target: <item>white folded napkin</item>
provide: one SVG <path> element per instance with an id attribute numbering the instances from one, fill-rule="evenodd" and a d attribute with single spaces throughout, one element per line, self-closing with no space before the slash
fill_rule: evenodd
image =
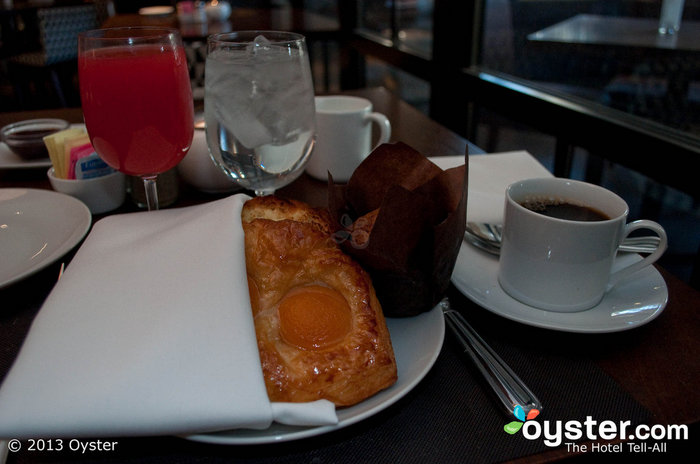
<path id="1" fill-rule="evenodd" d="M 467 221 L 479 222 L 502 223 L 506 187 L 512 183 L 526 178 L 551 177 L 551 173 L 530 154 L 526 151 L 508 152 L 469 156 L 469 173 L 467 215 Z M 464 156 L 449 156 L 445 157 L 431 157 L 430 160 L 441 168 L 446 169 L 461 165 L 464 161 Z"/>
<path id="2" fill-rule="evenodd" d="M 271 404 L 266 395 L 248 295 L 240 214 L 247 196 L 239 195 L 193 207 L 113 216 L 99 220 L 38 313 L 16 361 L 0 389 L 0 438 L 189 434 L 236 428 L 266 428 L 274 421 L 299 425 L 324 425 L 338 423 L 334 405 L 328 401 L 299 404 Z"/>

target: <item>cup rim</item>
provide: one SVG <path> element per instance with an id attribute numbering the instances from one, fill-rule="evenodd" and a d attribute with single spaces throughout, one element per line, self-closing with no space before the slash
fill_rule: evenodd
<path id="1" fill-rule="evenodd" d="M 619 221 L 629 215 L 629 207 L 626 201 L 616 193 L 604 187 L 594 184 L 588 182 L 565 178 L 555 177 L 545 177 L 543 178 L 532 178 L 520 180 L 512 183 L 506 188 L 506 201 L 519 211 L 523 213 L 535 215 L 539 218 L 556 223 L 567 224 L 574 224 L 591 227 L 608 224 Z M 543 183 L 549 185 L 572 185 L 591 189 L 597 192 L 608 196 L 618 203 L 615 207 L 616 214 L 612 215 L 607 208 L 601 208 L 597 205 L 581 202 L 581 206 L 585 206 L 597 209 L 611 217 L 608 219 L 593 221 L 587 221 L 557 218 L 543 215 L 531 210 L 520 204 L 518 200 L 513 198 L 512 191 L 516 188 L 534 184 L 536 185 Z M 574 201 L 570 197 L 564 199 Z M 547 194 L 546 191 L 541 194 Z"/>
<path id="2" fill-rule="evenodd" d="M 73 183 L 87 183 L 93 183 L 106 180 L 109 178 L 122 174 L 124 174 L 119 171 L 115 171 L 111 173 L 107 174 L 103 176 L 95 177 L 84 179 L 65 179 L 56 177 L 54 168 L 52 165 L 47 171 L 47 176 L 50 180 L 58 182 Z"/>
<path id="3" fill-rule="evenodd" d="M 88 30 L 79 33 L 78 36 L 81 42 L 91 41 L 116 42 L 122 42 L 126 39 L 131 39 L 135 43 L 147 43 L 157 38 L 172 36 L 178 40 L 180 39 L 180 34 L 178 30 L 173 28 L 162 26 L 121 26 L 115 27 Z"/>
<path id="4" fill-rule="evenodd" d="M 19 128 L 22 128 L 34 124 L 55 125 L 60 130 L 67 129 L 71 124 L 66 120 L 58 118 L 36 118 L 34 119 L 30 119 L 14 122 L 6 125 L 0 128 L 0 136 L 4 142 L 6 136 L 13 131 Z"/>
<path id="5" fill-rule="evenodd" d="M 363 97 L 344 95 L 324 95 L 315 97 L 315 108 L 316 112 L 321 113 L 336 114 L 341 113 L 353 113 L 367 110 L 371 110 L 373 106 L 371 101 Z M 347 103 L 351 102 L 355 105 L 351 108 L 319 108 L 319 103 L 323 104 L 332 101 L 339 101 Z"/>
<path id="6" fill-rule="evenodd" d="M 243 46 L 251 43 L 257 36 L 262 35 L 269 40 L 271 44 L 277 45 L 298 42 L 305 42 L 305 36 L 298 33 L 285 31 L 267 30 L 242 30 L 240 31 L 223 32 L 210 35 L 207 39 L 207 43 L 224 43 L 232 46 L 239 45 Z"/>

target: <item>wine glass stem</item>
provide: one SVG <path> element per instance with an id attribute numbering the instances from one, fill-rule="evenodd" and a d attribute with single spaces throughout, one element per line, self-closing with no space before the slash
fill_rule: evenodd
<path id="1" fill-rule="evenodd" d="M 144 187 L 146 199 L 147 206 L 149 211 L 155 210 L 159 209 L 158 195 L 157 191 L 156 176 L 143 177 Z"/>

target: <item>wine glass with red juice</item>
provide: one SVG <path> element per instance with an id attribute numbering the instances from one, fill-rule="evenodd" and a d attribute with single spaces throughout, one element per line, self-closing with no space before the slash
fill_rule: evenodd
<path id="1" fill-rule="evenodd" d="M 142 177 L 149 210 L 158 209 L 156 176 L 176 166 L 184 157 L 191 146 L 194 128 L 193 102 L 186 56 L 179 33 L 171 29 L 143 27 L 98 29 L 79 34 L 78 68 L 82 106 L 86 127 L 94 149 L 108 165 L 126 174 Z"/>

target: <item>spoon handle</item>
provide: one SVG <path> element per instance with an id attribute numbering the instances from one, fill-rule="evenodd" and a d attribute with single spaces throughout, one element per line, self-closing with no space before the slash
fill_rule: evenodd
<path id="1" fill-rule="evenodd" d="M 532 392 L 512 370 L 474 330 L 459 312 L 451 308 L 448 298 L 444 298 L 440 303 L 447 324 L 456 336 L 464 350 L 471 358 L 495 392 L 506 409 L 509 415 L 513 415 L 513 411 L 516 406 L 521 406 L 526 414 L 532 409 L 542 410 L 542 405 Z"/>

